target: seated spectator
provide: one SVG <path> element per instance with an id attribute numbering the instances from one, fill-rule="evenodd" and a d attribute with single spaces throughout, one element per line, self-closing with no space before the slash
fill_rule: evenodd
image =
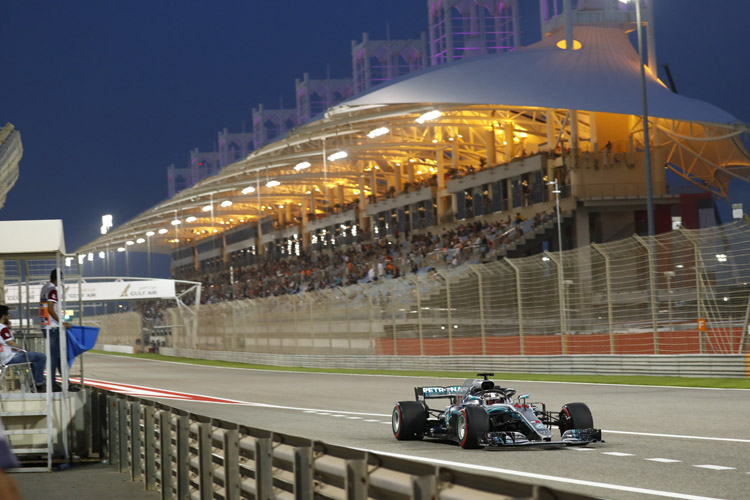
<path id="1" fill-rule="evenodd" d="M 9 310 L 8 305 L 0 305 L 0 360 L 3 364 L 8 365 L 31 362 L 31 368 L 35 386 L 37 392 L 44 392 L 46 389 L 44 382 L 44 372 L 46 361 L 46 356 L 42 353 L 23 351 L 16 342 L 13 334 L 10 329 L 11 325 Z"/>

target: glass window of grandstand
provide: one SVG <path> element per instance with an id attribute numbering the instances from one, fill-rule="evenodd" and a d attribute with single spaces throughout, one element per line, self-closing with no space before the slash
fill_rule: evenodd
<path id="1" fill-rule="evenodd" d="M 238 267 L 247 266 L 257 263 L 255 247 L 253 247 L 236 251 L 230 254 L 230 262 L 232 266 Z"/>

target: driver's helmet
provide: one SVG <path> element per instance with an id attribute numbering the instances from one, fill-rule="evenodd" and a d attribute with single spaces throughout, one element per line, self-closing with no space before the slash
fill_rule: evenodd
<path id="1" fill-rule="evenodd" d="M 502 393 L 493 391 L 494 392 L 488 392 L 483 395 L 483 400 L 484 398 L 485 405 L 492 405 L 499 404 L 503 403 L 505 398 Z"/>

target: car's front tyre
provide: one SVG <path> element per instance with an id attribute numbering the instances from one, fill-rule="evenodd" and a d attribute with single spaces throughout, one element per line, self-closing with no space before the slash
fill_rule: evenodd
<path id="1" fill-rule="evenodd" d="M 484 408 L 477 406 L 465 406 L 458 414 L 456 418 L 456 431 L 457 439 L 461 447 L 465 449 L 474 449 L 484 447 L 484 439 L 490 427 L 489 415 Z"/>
<path id="2" fill-rule="evenodd" d="M 561 434 L 570 429 L 588 429 L 593 428 L 593 418 L 590 410 L 586 404 L 578 402 L 574 403 L 569 403 L 563 406 L 559 415 L 559 427 Z"/>
<path id="3" fill-rule="evenodd" d="M 394 436 L 397 440 L 420 440 L 423 438 L 426 426 L 427 416 L 427 412 L 424 406 L 420 403 L 416 401 L 403 401 L 397 403 L 394 407 L 392 414 L 392 429 Z"/>

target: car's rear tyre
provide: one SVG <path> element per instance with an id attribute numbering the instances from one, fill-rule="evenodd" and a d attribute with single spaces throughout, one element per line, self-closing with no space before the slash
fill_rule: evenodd
<path id="1" fill-rule="evenodd" d="M 458 441 L 461 447 L 465 449 L 474 449 L 484 447 L 484 439 L 490 427 L 489 415 L 484 408 L 477 406 L 465 406 L 458 414 L 456 418 L 456 432 Z"/>
<path id="2" fill-rule="evenodd" d="M 397 440 L 419 440 L 423 438 L 426 425 L 427 416 L 427 412 L 424 406 L 420 403 L 416 401 L 403 401 L 397 403 L 394 407 L 392 415 L 392 429 L 394 436 Z"/>
<path id="3" fill-rule="evenodd" d="M 561 434 L 570 429 L 588 429 L 593 428 L 593 418 L 590 410 L 586 404 L 578 402 L 574 403 L 569 403 L 563 406 L 559 415 L 559 426 Z"/>

